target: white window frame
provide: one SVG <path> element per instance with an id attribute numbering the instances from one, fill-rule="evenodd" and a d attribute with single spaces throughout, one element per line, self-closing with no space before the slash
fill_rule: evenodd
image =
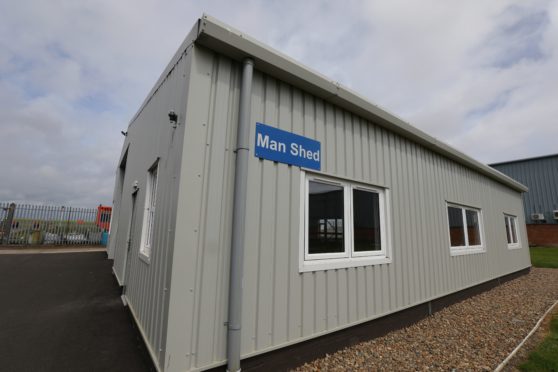
<path id="1" fill-rule="evenodd" d="M 309 173 L 301 170 L 300 242 L 299 271 L 303 272 L 373 265 L 391 262 L 389 201 L 389 189 L 342 179 L 319 173 Z M 343 187 L 344 210 L 343 214 L 344 220 L 344 251 L 337 253 L 328 253 L 310 254 L 308 237 L 309 197 L 309 181 L 314 181 Z M 380 240 L 382 249 L 378 251 L 370 251 L 354 252 L 353 212 L 353 189 L 377 193 L 379 197 L 380 219 Z"/>
<path id="2" fill-rule="evenodd" d="M 448 239 L 450 250 L 450 255 L 453 256 L 481 253 L 485 253 L 486 249 L 484 244 L 485 240 L 484 235 L 484 222 L 482 209 L 446 201 L 446 205 L 445 212 L 447 224 Z M 461 246 L 452 246 L 451 241 L 451 235 L 448 208 L 451 207 L 461 209 L 463 221 L 463 225 L 465 241 L 465 245 Z M 467 230 L 466 211 L 473 211 L 478 213 L 479 223 L 479 234 L 481 245 L 469 245 L 469 238 Z"/>
<path id="3" fill-rule="evenodd" d="M 142 225 L 141 244 L 140 243 L 139 255 L 141 259 L 147 263 L 149 263 L 151 258 L 153 237 L 154 231 L 157 195 L 157 189 L 159 177 L 159 162 L 158 160 L 148 169 L 145 192 L 144 213 Z"/>
<path id="4" fill-rule="evenodd" d="M 508 250 L 509 249 L 517 249 L 522 247 L 521 245 L 521 241 L 518 227 L 517 216 L 510 214 L 504 213 L 505 223 L 504 227 L 508 225 L 507 224 L 507 220 L 511 224 L 509 225 L 514 227 L 517 241 L 514 243 L 507 243 Z M 507 228 L 507 227 L 506 228 L 506 242 L 511 241 L 513 241 L 511 234 L 511 228 L 509 232 Z"/>
<path id="5" fill-rule="evenodd" d="M 382 257 L 386 256 L 386 247 L 385 236 L 386 232 L 385 209 L 385 193 L 382 189 L 356 184 L 351 184 L 349 188 L 350 198 L 350 220 L 351 234 L 350 238 L 351 254 L 352 257 L 363 257 L 378 256 Z M 372 251 L 364 251 L 358 252 L 354 250 L 354 228 L 353 189 L 376 193 L 379 197 L 380 232 L 380 236 L 381 250 Z"/>

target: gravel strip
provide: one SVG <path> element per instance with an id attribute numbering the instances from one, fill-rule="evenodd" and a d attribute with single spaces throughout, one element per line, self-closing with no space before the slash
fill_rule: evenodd
<path id="1" fill-rule="evenodd" d="M 428 370 L 461 371 L 490 371 L 497 367 L 531 330 L 542 315 L 558 298 L 558 269 L 532 268 L 529 274 L 501 285 L 491 290 L 448 307 L 421 321 L 407 328 L 392 332 L 382 337 L 358 344 L 299 367 L 296 371 L 325 371 L 377 370 L 388 371 Z"/>
<path id="2" fill-rule="evenodd" d="M 539 344 L 547 337 L 550 331 L 550 325 L 551 321 L 554 316 L 558 316 L 558 304 L 549 315 L 547 315 L 539 328 L 525 343 L 522 347 L 509 362 L 503 369 L 504 372 L 519 371 L 518 366 L 525 362 L 532 351 L 536 349 Z"/>

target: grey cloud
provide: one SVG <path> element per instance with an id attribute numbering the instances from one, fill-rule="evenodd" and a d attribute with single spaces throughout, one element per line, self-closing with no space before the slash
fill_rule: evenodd
<path id="1" fill-rule="evenodd" d="M 500 24 L 489 36 L 486 44 L 481 47 L 480 53 L 484 53 L 483 62 L 498 68 L 508 68 L 522 61 L 537 61 L 547 56 L 542 45 L 543 37 L 546 30 L 549 25 L 549 17 L 546 10 L 537 8 L 532 8 L 522 5 L 512 5 L 504 10 L 498 19 Z"/>

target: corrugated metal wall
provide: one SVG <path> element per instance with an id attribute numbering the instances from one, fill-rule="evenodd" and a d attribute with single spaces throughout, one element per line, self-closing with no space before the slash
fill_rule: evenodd
<path id="1" fill-rule="evenodd" d="M 161 360 L 165 350 L 167 313 L 169 298 L 168 294 L 175 234 L 178 187 L 184 135 L 185 100 L 190 70 L 189 56 L 185 54 L 180 57 L 128 128 L 124 149 L 128 149 L 125 173 L 118 172 L 114 204 L 116 208 L 110 244 L 114 247 L 114 271 L 121 284 L 125 284 L 127 301 L 138 320 L 155 358 Z M 158 158 L 158 179 L 152 250 L 149 264 L 139 258 L 139 253 L 145 205 L 145 195 L 148 171 Z M 129 255 L 129 267 L 126 266 L 127 254 L 126 247 L 131 217 L 133 184 L 136 180 L 139 186 L 136 201 L 132 243 Z M 176 129 L 172 128 L 168 115 L 169 110 L 174 110 L 179 116 L 180 123 Z M 123 182 L 122 188 L 119 182 L 121 178 Z"/>
<path id="2" fill-rule="evenodd" d="M 240 79 L 239 66 L 230 60 L 218 57 L 194 47 L 192 54 L 192 71 L 187 105 L 186 128 L 179 194 L 178 198 L 177 225 L 169 316 L 169 323 L 165 371 L 182 371 L 209 365 L 214 361 L 222 361 L 225 357 L 226 346 L 225 340 L 228 279 L 234 162 L 233 150 L 235 141 Z"/>
<path id="3" fill-rule="evenodd" d="M 558 156 L 549 157 L 494 165 L 493 167 L 503 173 L 515 179 L 529 187 L 529 191 L 523 195 L 527 223 L 541 223 L 531 219 L 531 213 L 543 213 L 546 219 L 544 223 L 554 224 L 558 223 L 554 218 L 553 211 L 558 209 Z"/>
<path id="4" fill-rule="evenodd" d="M 252 145 L 256 121 L 316 139 L 322 143 L 322 171 L 330 175 L 354 179 L 389 189 L 393 263 L 346 269 L 299 273 L 300 186 L 301 172 L 299 168 L 257 159 L 251 155 L 249 162 L 248 216 L 244 271 L 242 353 L 246 356 L 292 343 L 390 313 L 526 267 L 530 265 L 520 194 L 475 172 L 330 104 L 256 71 L 254 77 L 252 100 Z M 228 275 L 234 159 L 233 149 L 236 130 L 240 65 L 197 46 L 193 54 L 191 89 L 197 93 L 189 97 L 188 114 L 179 203 L 177 242 L 169 320 L 169 339 L 168 370 L 185 370 L 213 365 L 225 360 Z M 487 253 L 450 257 L 446 201 L 480 207 L 483 215 Z M 519 216 L 522 249 L 512 250 L 507 249 L 503 212 Z"/>

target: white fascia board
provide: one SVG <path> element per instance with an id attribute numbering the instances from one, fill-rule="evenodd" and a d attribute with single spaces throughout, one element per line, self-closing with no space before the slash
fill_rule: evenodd
<path id="1" fill-rule="evenodd" d="M 463 165 L 519 192 L 527 192 L 528 188 L 515 180 L 453 148 L 420 130 L 349 89 L 319 73 L 303 65 L 286 55 L 270 47 L 208 15 L 204 14 L 194 26 L 140 108 L 139 113 L 183 54 L 192 43 L 198 44 L 235 60 L 239 61 L 246 57 L 254 59 L 256 68 L 263 72 L 356 114 L 395 133 L 422 145 L 429 149 Z"/>

